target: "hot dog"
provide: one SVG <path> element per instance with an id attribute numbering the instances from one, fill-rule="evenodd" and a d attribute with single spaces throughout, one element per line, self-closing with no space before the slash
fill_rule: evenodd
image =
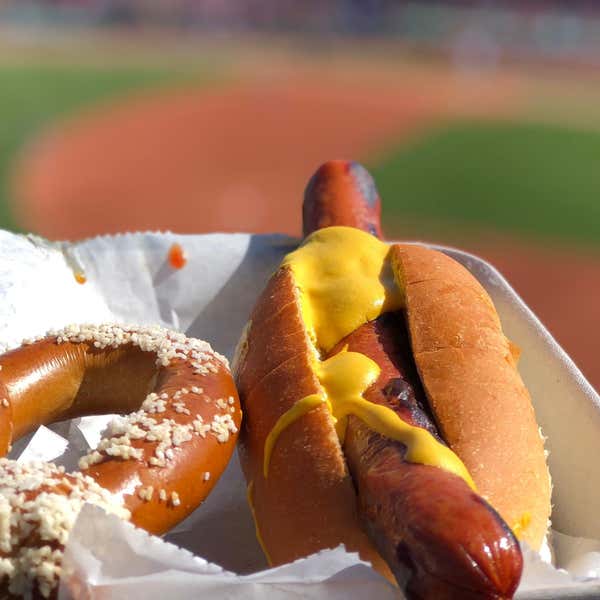
<path id="1" fill-rule="evenodd" d="M 513 534 L 496 512 L 459 477 L 431 466 L 405 461 L 405 446 L 376 433 L 355 416 L 349 419 L 343 447 L 350 473 L 356 485 L 359 510 L 377 548 L 389 565 L 398 581 L 407 583 L 409 594 L 416 597 L 440 598 L 452 596 L 457 598 L 510 596 L 514 593 L 522 568 L 522 557 Z M 424 428 L 439 440 L 438 431 L 429 414 L 420 383 L 411 368 L 407 333 L 401 313 L 388 313 L 350 333 L 332 352 L 333 356 L 344 347 L 350 352 L 357 351 L 375 361 L 382 368 L 379 378 L 364 394 L 365 400 L 391 408 L 406 422 Z"/>
<path id="2" fill-rule="evenodd" d="M 531 404 L 489 296 L 467 270 L 439 252 L 417 245 L 386 245 L 374 238 L 379 232 L 379 198 L 368 172 L 352 162 L 333 161 L 318 169 L 307 190 L 303 211 L 306 239 L 299 249 L 286 257 L 259 299 L 238 348 L 234 369 L 246 417 L 241 436 L 241 462 L 247 478 L 259 538 L 273 565 L 343 542 L 389 577 L 388 567 L 414 598 L 511 598 L 520 578 L 522 559 L 514 532 L 538 549 L 545 534 L 550 511 L 550 487 L 543 446 Z"/>

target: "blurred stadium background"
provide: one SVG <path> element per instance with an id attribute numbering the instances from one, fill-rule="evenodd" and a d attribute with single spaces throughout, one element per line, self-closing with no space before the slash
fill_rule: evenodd
<path id="1" fill-rule="evenodd" d="M 356 158 L 371 168 L 384 200 L 384 224 L 388 237 L 418 238 L 465 247 L 496 264 L 596 386 L 600 387 L 600 123 L 600 5 L 592 0 L 503 1 L 275 0 L 0 0 L 0 227 L 33 232 L 55 239 L 75 239 L 101 233 L 140 229 L 171 229 L 182 233 L 219 230 L 299 233 L 299 209 L 304 183 L 319 163 L 333 157 Z"/>

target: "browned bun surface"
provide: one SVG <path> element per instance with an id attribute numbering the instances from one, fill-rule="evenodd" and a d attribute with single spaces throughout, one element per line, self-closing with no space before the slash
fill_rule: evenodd
<path id="1" fill-rule="evenodd" d="M 546 534 L 550 511 L 551 488 L 543 444 L 529 395 L 517 370 L 510 343 L 503 334 L 497 313 L 486 291 L 464 267 L 442 253 L 418 245 L 395 245 L 392 249 L 392 261 L 400 287 L 404 292 L 408 323 L 414 359 L 427 396 L 445 441 L 466 465 L 480 492 L 501 515 L 509 525 L 517 530 L 519 537 L 538 550 Z"/>
<path id="2" fill-rule="evenodd" d="M 278 565 L 342 543 L 351 551 L 358 551 L 363 559 L 371 561 L 377 570 L 391 578 L 388 567 L 379 556 L 359 524 L 355 492 L 335 430 L 332 418 L 325 406 L 311 410 L 282 431 L 272 453 L 268 477 L 263 476 L 264 449 L 266 438 L 280 416 L 303 397 L 320 392 L 320 385 L 310 364 L 315 352 L 302 319 L 292 272 L 289 268 L 281 268 L 271 279 L 258 301 L 239 349 L 234 370 L 245 413 L 240 439 L 240 458 L 250 491 L 258 533 L 271 564 Z"/>

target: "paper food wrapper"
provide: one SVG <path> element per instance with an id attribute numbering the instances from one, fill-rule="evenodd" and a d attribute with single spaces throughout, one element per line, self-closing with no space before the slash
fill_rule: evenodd
<path id="1" fill-rule="evenodd" d="M 282 236 L 264 236 L 241 234 L 177 235 L 166 233 L 142 233 L 100 237 L 76 243 L 51 243 L 36 237 L 0 232 L 0 350 L 17 346 L 22 340 L 68 324 L 113 322 L 163 325 L 209 341 L 215 349 L 230 358 L 257 296 L 285 253 L 296 247 L 298 240 Z M 199 509 L 161 540 L 89 505 L 80 514 L 65 550 L 65 572 L 77 575 L 63 578 L 60 595 L 67 599 L 74 588 L 92 598 L 277 598 L 397 598 L 399 593 L 353 554 L 340 547 L 275 569 L 268 569 L 254 534 L 254 526 L 245 497 L 245 483 L 235 456 L 211 495 Z M 600 499 L 600 411 L 600 398 L 543 326 L 495 269 L 477 257 L 452 249 L 440 248 L 466 266 L 481 282 L 495 302 L 507 336 L 523 350 L 519 369 L 532 395 L 537 417 L 545 436 L 553 485 L 554 568 L 525 547 L 525 573 L 517 596 L 523 599 L 600 597 L 600 520 L 597 516 Z M 31 459 L 53 460 L 69 469 L 76 468 L 78 457 L 97 442 L 110 417 L 92 417 L 40 428 L 35 434 L 16 443 L 10 456 Z M 178 271 L 170 267 L 167 257 L 172 243 L 180 243 L 188 258 L 186 266 Z M 86 283 L 76 281 L 77 274 L 85 274 Z"/>

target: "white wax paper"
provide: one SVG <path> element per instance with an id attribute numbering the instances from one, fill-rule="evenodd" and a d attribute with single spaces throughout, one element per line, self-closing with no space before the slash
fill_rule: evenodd
<path id="1" fill-rule="evenodd" d="M 109 597 L 113 600 L 137 597 L 160 600 L 166 597 L 179 599 L 212 598 L 228 599 L 232 598 L 281 600 L 298 597 L 313 599 L 345 600 L 353 597 L 390 599 L 397 597 L 395 589 L 374 572 L 367 563 L 361 562 L 357 555 L 345 552 L 342 548 L 326 551 L 292 564 L 244 576 L 225 571 L 183 550 L 150 535 L 117 518 L 107 515 L 100 508 L 88 505 L 84 509 L 76 524 L 65 553 L 65 562 L 73 573 L 77 573 L 76 585 L 80 586 L 81 574 L 86 573 L 85 579 L 92 582 L 85 591 L 87 597 Z M 63 577 L 62 597 L 69 598 L 69 575 Z"/>
<path id="2" fill-rule="evenodd" d="M 141 233 L 96 238 L 73 244 L 53 243 L 0 231 L 0 346 L 15 347 L 22 339 L 71 323 L 112 321 L 161 324 L 210 341 L 215 349 L 231 358 L 238 338 L 259 293 L 284 254 L 296 246 L 298 241 L 281 236 L 253 236 L 244 234 L 178 235 L 167 233 Z M 388 598 L 397 592 L 353 555 L 340 549 L 269 571 L 254 535 L 254 527 L 245 497 L 245 486 L 236 456 L 205 504 L 165 538 L 185 551 L 136 529 L 91 506 L 81 513 L 66 549 L 65 567 L 84 579 L 89 597 L 116 598 L 138 597 L 273 598 L 300 596 L 314 598 Z M 600 399 L 575 366 L 501 276 L 488 263 L 454 249 L 442 249 L 467 266 L 488 290 L 497 306 L 507 335 L 523 349 L 520 370 L 531 392 L 538 419 L 546 436 L 554 491 L 555 552 L 558 566 L 570 569 L 562 572 L 542 562 L 536 554 L 525 548 L 526 567 L 518 595 L 519 599 L 600 597 L 600 524 L 596 509 L 600 504 L 600 461 L 590 460 L 600 452 Z M 96 442 L 110 417 L 80 419 L 41 430 L 14 445 L 13 457 L 23 453 L 49 460 L 59 455 L 68 439 L 66 450 L 57 462 L 73 469 L 79 455 Z M 174 241 L 182 245 L 189 260 L 182 270 L 171 269 L 166 256 Z M 88 281 L 80 285 L 73 274 L 83 271 Z M 68 586 L 61 586 L 61 594 L 68 594 Z"/>

